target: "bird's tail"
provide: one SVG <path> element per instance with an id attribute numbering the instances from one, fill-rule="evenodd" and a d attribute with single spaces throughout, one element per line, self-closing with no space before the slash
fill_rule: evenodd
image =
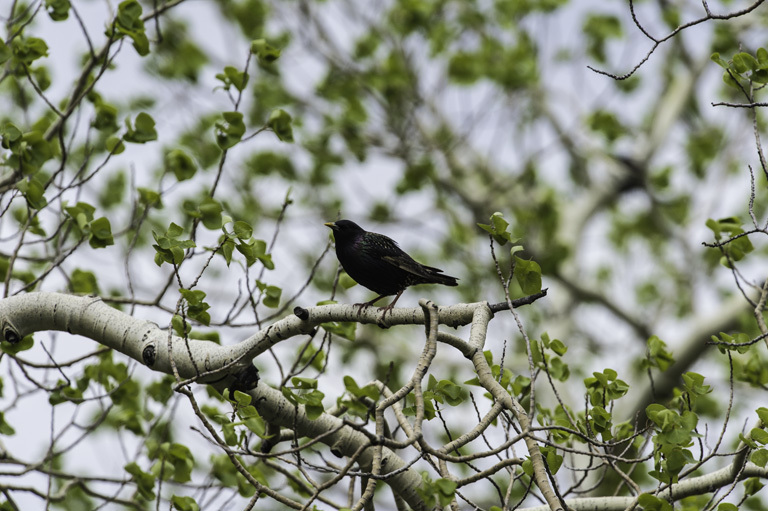
<path id="1" fill-rule="evenodd" d="M 450 286 L 458 286 L 458 278 L 451 276 L 443 274 L 442 270 L 438 268 L 421 265 L 429 277 L 429 283 L 436 283 L 445 285 Z"/>

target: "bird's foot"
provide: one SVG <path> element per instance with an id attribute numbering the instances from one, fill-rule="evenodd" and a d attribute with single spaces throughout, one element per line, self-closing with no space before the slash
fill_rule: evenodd
<path id="1" fill-rule="evenodd" d="M 354 306 L 358 308 L 357 312 L 357 316 L 359 317 L 364 309 L 370 306 L 371 304 L 368 302 L 364 302 L 366 303 L 362 303 L 354 304 Z"/>
<path id="2" fill-rule="evenodd" d="M 374 298 L 374 299 L 364 303 L 355 304 L 355 306 L 359 308 L 358 309 L 357 316 L 359 317 L 361 314 L 363 309 L 373 305 L 374 303 L 378 301 L 386 295 L 379 295 L 378 297 Z"/>
<path id="3" fill-rule="evenodd" d="M 389 306 L 379 308 L 379 311 L 383 313 L 377 321 L 377 325 L 383 328 L 387 329 L 391 326 L 386 320 L 386 316 L 389 311 L 391 317 L 391 312 L 393 308 L 393 304 L 387 305 Z"/>

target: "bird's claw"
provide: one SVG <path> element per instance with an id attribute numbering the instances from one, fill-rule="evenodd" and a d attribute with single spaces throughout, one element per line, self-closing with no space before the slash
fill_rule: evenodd
<path id="1" fill-rule="evenodd" d="M 391 306 L 387 306 L 385 307 L 379 308 L 379 311 L 383 311 L 381 316 L 377 321 L 377 325 L 381 327 L 382 328 L 388 329 L 390 326 L 390 324 L 386 322 L 386 316 L 389 311 L 391 317 L 391 312 L 393 308 Z"/>

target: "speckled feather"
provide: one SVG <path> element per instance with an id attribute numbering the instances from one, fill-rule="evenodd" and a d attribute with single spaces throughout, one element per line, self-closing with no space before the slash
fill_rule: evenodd
<path id="1" fill-rule="evenodd" d="M 336 254 L 344 270 L 359 284 L 381 295 L 398 295 L 406 288 L 413 285 L 435 283 L 454 287 L 458 285 L 457 278 L 442 274 L 442 270 L 420 264 L 403 251 L 394 240 L 384 235 L 365 231 L 356 224 L 348 220 L 340 220 L 332 224 L 325 224 L 333 228 L 336 245 Z"/>

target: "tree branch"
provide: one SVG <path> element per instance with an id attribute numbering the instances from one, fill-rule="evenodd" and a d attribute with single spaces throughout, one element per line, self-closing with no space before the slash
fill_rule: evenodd
<path id="1" fill-rule="evenodd" d="M 732 466 L 730 465 L 709 474 L 684 480 L 665 490 L 655 496 L 673 502 L 691 496 L 709 493 L 726 486 L 734 482 L 734 476 Z M 565 500 L 570 511 L 624 511 L 638 502 L 635 497 L 595 497 L 593 498 L 578 498 Z M 739 475 L 739 481 L 752 477 L 768 478 L 768 468 L 762 468 L 752 463 L 747 463 Z M 549 506 L 536 506 L 534 507 L 521 508 L 517 511 L 549 511 Z"/>
<path id="2" fill-rule="evenodd" d="M 0 329 L 4 340 L 15 343 L 33 332 L 56 330 L 87 337 L 127 355 L 156 371 L 172 374 L 174 366 L 180 377 L 188 379 L 182 385 L 194 382 L 211 384 L 220 391 L 238 384 L 237 375 L 252 368 L 251 361 L 254 357 L 279 342 L 294 336 L 309 333 L 323 323 L 331 321 L 355 321 L 372 324 L 380 321 L 381 313 L 373 308 L 364 309 L 359 317 L 355 305 L 330 305 L 301 309 L 236 345 L 222 346 L 211 342 L 181 338 L 159 328 L 156 324 L 132 317 L 105 304 L 100 298 L 41 292 L 18 295 L 0 300 Z M 294 430 L 298 436 L 321 439 L 337 457 L 359 455 L 358 461 L 363 470 L 370 470 L 374 464 L 374 451 L 380 451 L 380 478 L 390 480 L 394 490 L 414 509 L 424 509 L 424 502 L 416 491 L 422 481 L 422 477 L 390 449 L 381 445 L 371 450 L 377 443 L 364 433 L 349 426 L 341 419 L 325 413 L 315 420 L 308 419 L 303 406 L 294 406 L 278 391 L 267 385 L 260 385 L 249 392 L 258 411 L 269 423 Z M 445 307 L 435 307 L 430 336 L 436 339 L 437 330 L 433 325 L 440 323 L 456 326 L 477 322 L 476 310 L 485 310 L 484 323 L 493 316 L 486 302 L 478 304 L 461 304 Z M 394 309 L 387 314 L 387 324 L 424 324 L 425 311 L 419 307 Z M 513 307 L 525 304 L 547 294 L 543 292 L 511 302 Z M 546 472 L 537 472 L 537 482 L 544 492 L 549 484 Z M 473 326 L 475 344 L 482 348 L 484 332 Z M 536 442 L 528 437 L 529 449 L 535 458 Z M 540 452 L 536 470 L 544 470 Z M 503 311 L 507 304 L 499 304 L 496 308 Z M 485 360 L 479 348 L 480 359 Z"/>

